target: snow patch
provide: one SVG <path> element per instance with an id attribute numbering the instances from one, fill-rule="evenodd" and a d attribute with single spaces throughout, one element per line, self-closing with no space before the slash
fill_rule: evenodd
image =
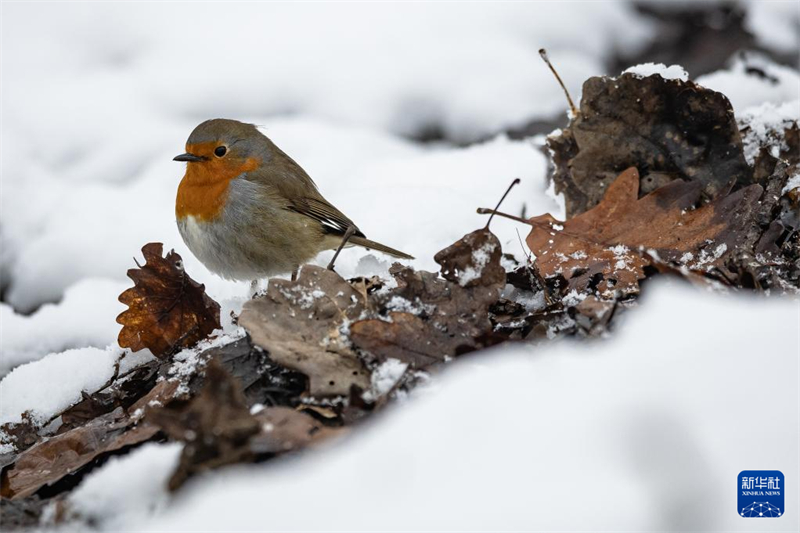
<path id="1" fill-rule="evenodd" d="M 743 131 L 743 139 L 744 154 L 748 164 L 753 165 L 760 151 L 762 146 L 771 145 L 771 156 L 778 158 L 781 151 L 790 149 L 784 135 L 785 130 L 800 122 L 800 99 L 778 105 L 768 102 L 757 106 L 748 108 L 738 116 L 739 129 Z"/>
<path id="2" fill-rule="evenodd" d="M 782 189 L 781 194 L 783 195 L 793 190 L 800 188 L 800 172 L 792 176 L 788 179 L 786 184 L 784 188 Z"/>
<path id="3" fill-rule="evenodd" d="M 484 267 L 487 265 L 492 253 L 495 251 L 497 245 L 493 242 L 487 241 L 479 248 L 472 251 L 472 266 L 465 268 L 459 275 L 459 285 L 463 287 L 469 283 L 481 277 Z"/>
<path id="4" fill-rule="evenodd" d="M 82 400 L 81 392 L 93 393 L 112 377 L 116 362 L 123 352 L 117 346 L 104 349 L 89 347 L 50 354 L 37 361 L 19 366 L 10 372 L 0 383 L 0 425 L 8 423 L 20 423 L 24 412 L 30 412 L 32 419 L 39 424 L 47 422 L 50 418 Z"/>
<path id="5" fill-rule="evenodd" d="M 662 63 L 655 63 L 649 62 L 630 67 L 624 71 L 623 74 L 632 74 L 639 78 L 648 77 L 654 75 L 658 75 L 667 80 L 679 80 L 684 82 L 688 81 L 688 73 L 682 66 L 678 65 L 667 66 Z"/>
<path id="6" fill-rule="evenodd" d="M 164 508 L 170 499 L 167 482 L 177 466 L 183 445 L 182 443 L 172 443 L 164 444 L 148 443 L 121 457 L 112 457 L 101 469 L 91 472 L 66 500 L 67 506 L 68 518 L 75 519 L 94 524 L 107 531 L 117 531 L 128 530 L 133 520 L 140 520 L 142 516 L 154 515 Z"/>
<path id="7" fill-rule="evenodd" d="M 371 388 L 363 394 L 364 399 L 368 401 L 374 401 L 378 398 L 388 393 L 402 377 L 409 365 L 395 358 L 389 358 L 379 365 L 371 374 Z"/>

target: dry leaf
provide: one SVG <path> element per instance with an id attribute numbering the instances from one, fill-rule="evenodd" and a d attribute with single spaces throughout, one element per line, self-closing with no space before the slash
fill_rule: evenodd
<path id="1" fill-rule="evenodd" d="M 204 286 L 196 282 L 186 273 L 180 256 L 172 250 L 162 258 L 162 243 L 150 243 L 141 248 L 147 264 L 136 269 L 130 269 L 127 274 L 133 280 L 135 285 L 121 294 L 119 300 L 130 308 L 117 316 L 117 322 L 123 326 L 118 339 L 119 345 L 136 351 L 147 348 L 158 357 L 166 357 L 183 348 L 190 347 L 220 327 L 220 306 L 205 294 Z"/>
<path id="2" fill-rule="evenodd" d="M 638 292 L 638 281 L 644 277 L 644 267 L 650 264 L 651 256 L 642 253 L 651 250 L 662 260 L 679 262 L 691 269 L 706 269 L 721 264 L 727 254 L 734 250 L 751 225 L 762 191 L 760 185 L 752 185 L 697 209 L 690 209 L 699 198 L 702 185 L 698 182 L 674 181 L 638 200 L 639 175 L 635 167 L 622 172 L 609 188 L 601 203 L 592 209 L 565 222 L 560 222 L 547 215 L 532 218 L 530 222 L 534 226 L 527 238 L 527 244 L 535 255 L 538 268 L 544 277 L 564 276 L 570 288 L 584 293 L 595 288 L 603 295 Z"/>
<path id="3" fill-rule="evenodd" d="M 278 279 L 271 280 L 265 297 L 246 302 L 238 321 L 249 333 L 254 343 L 267 351 L 271 359 L 282 366 L 305 374 L 309 379 L 309 393 L 314 396 L 348 395 L 352 386 L 364 389 L 369 388 L 369 373 L 341 336 L 339 330 L 346 321 L 358 317 L 364 309 L 363 296 L 336 273 L 314 265 L 304 265 L 296 282 Z"/>
<path id="4" fill-rule="evenodd" d="M 434 260 L 441 266 L 441 273 L 444 278 L 465 287 L 498 285 L 502 287 L 505 283 L 506 277 L 505 269 L 501 266 L 502 247 L 497 237 L 486 228 L 482 228 L 466 235 L 460 240 L 439 252 L 434 256 Z"/>
<path id="5" fill-rule="evenodd" d="M 247 443 L 252 436 L 258 433 L 260 425 L 250 413 L 238 382 L 226 372 L 219 362 L 212 358 L 206 367 L 204 386 L 196 397 L 182 405 L 173 404 L 149 413 L 148 419 L 163 430 L 172 439 L 186 442 L 178 467 L 169 482 L 170 491 L 177 489 L 192 475 L 224 465 L 252 459 L 252 454 Z"/>
<path id="6" fill-rule="evenodd" d="M 350 326 L 350 337 L 354 344 L 374 355 L 380 361 L 396 358 L 417 368 L 423 368 L 485 346 L 493 330 L 488 310 L 499 298 L 500 291 L 505 284 L 505 270 L 500 266 L 501 248 L 498 239 L 485 228 L 467 235 L 452 245 L 436 254 L 435 259 L 442 267 L 443 280 L 434 273 L 418 272 L 396 264 L 389 270 L 397 282 L 397 288 L 382 293 L 375 298 L 375 308 L 383 310 L 386 316 L 357 321 Z"/>
<path id="7" fill-rule="evenodd" d="M 341 434 L 344 430 L 340 428 L 326 427 L 310 416 L 287 407 L 268 407 L 256 414 L 255 418 L 260 424 L 260 432 L 250 440 L 249 447 L 256 453 L 281 453 L 301 449 L 317 441 Z"/>
<path id="8" fill-rule="evenodd" d="M 607 189 L 621 171 L 632 166 L 641 170 L 640 195 L 647 194 L 676 179 L 698 182 L 704 198 L 711 199 L 726 194 L 734 182 L 744 186 L 752 183 L 752 172 L 743 155 L 742 140 L 729 100 L 722 94 L 688 81 L 665 79 L 657 75 L 641 78 L 633 74 L 624 74 L 618 77 L 592 77 L 583 84 L 580 112 L 561 133 L 547 139 L 555 164 L 554 180 L 557 193 L 564 192 L 568 218 L 584 212 L 599 203 Z"/>
<path id="9" fill-rule="evenodd" d="M 97 418 L 85 425 L 36 444 L 18 456 L 14 465 L 3 471 L 1 496 L 14 499 L 26 497 L 34 493 L 42 487 L 56 482 L 66 476 L 77 471 L 102 454 L 145 441 L 154 436 L 158 429 L 152 426 L 141 425 L 129 430 L 132 422 L 121 407 L 112 412 Z"/>

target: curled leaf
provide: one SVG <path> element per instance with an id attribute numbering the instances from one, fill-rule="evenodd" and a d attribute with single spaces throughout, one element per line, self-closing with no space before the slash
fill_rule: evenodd
<path id="1" fill-rule="evenodd" d="M 162 243 L 149 243 L 142 248 L 146 264 L 138 268 L 128 270 L 127 274 L 134 282 L 134 287 L 123 292 L 118 299 L 129 308 L 117 317 L 117 322 L 123 326 L 118 338 L 119 346 L 134 350 L 148 349 L 157 357 L 166 357 L 182 349 L 194 345 L 220 327 L 220 306 L 206 294 L 203 285 L 196 282 L 185 272 L 180 255 L 172 251 L 162 258 Z"/>
<path id="2" fill-rule="evenodd" d="M 608 188 L 621 170 L 633 166 L 641 170 L 640 194 L 647 194 L 676 179 L 697 182 L 704 199 L 712 199 L 727 193 L 733 183 L 744 185 L 752 183 L 752 171 L 745 160 L 742 141 L 730 101 L 722 94 L 688 81 L 665 79 L 659 75 L 643 77 L 630 73 L 615 77 L 592 77 L 583 84 L 580 112 L 564 130 L 548 139 L 548 144 L 554 155 L 556 192 L 564 192 L 568 218 L 583 213 L 599 203 Z"/>

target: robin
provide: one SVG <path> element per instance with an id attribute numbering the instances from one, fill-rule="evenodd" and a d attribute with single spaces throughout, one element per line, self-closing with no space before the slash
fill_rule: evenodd
<path id="1" fill-rule="evenodd" d="M 310 260 L 323 250 L 337 249 L 328 267 L 332 269 L 338 254 L 345 245 L 355 245 L 379 251 L 398 258 L 413 260 L 412 256 L 366 238 L 353 221 L 323 197 L 312 180 L 302 168 L 253 125 L 226 119 L 214 119 L 203 122 L 196 127 L 187 140 L 186 153 L 176 156 L 175 161 L 187 162 L 186 171 L 178 187 L 176 203 L 176 217 L 179 230 L 189 249 L 209 270 L 225 278 L 256 281 L 265 277 L 291 272 L 294 280 L 300 265 Z"/>

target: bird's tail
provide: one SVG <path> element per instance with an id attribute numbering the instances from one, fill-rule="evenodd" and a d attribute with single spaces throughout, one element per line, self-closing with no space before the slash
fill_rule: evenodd
<path id="1" fill-rule="evenodd" d="M 392 248 L 366 238 L 357 236 L 354 236 L 349 239 L 348 244 L 354 244 L 369 249 L 376 250 L 397 258 L 406 259 L 414 259 L 414 257 L 410 255 Z"/>

